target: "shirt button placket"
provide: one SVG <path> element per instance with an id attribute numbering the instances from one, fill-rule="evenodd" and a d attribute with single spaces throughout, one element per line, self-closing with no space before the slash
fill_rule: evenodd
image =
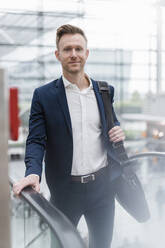
<path id="1" fill-rule="evenodd" d="M 85 141 L 86 125 L 86 106 L 84 93 L 83 95 L 81 92 L 80 96 L 81 106 L 82 112 L 81 110 L 82 114 L 82 153 L 83 163 L 82 163 L 84 168 L 85 164 Z"/>

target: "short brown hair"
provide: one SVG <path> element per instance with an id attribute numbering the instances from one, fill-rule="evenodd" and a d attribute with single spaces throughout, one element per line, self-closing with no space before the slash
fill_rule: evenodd
<path id="1" fill-rule="evenodd" d="M 57 29 L 56 36 L 56 46 L 58 49 L 58 45 L 60 40 L 63 35 L 68 34 L 81 34 L 83 36 L 87 43 L 87 40 L 86 36 L 84 32 L 81 28 L 68 24 L 66 24 L 61 26 Z"/>

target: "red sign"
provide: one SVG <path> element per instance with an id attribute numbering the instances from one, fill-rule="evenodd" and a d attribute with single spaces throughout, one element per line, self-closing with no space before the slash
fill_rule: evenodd
<path id="1" fill-rule="evenodd" d="M 18 132 L 20 121 L 19 122 L 19 117 L 18 100 L 18 88 L 10 88 L 9 93 L 9 119 L 10 135 L 10 139 L 15 141 L 18 140 L 18 134 L 19 136 Z"/>

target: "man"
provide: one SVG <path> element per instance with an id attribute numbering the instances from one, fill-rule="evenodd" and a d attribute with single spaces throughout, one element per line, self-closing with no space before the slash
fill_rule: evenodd
<path id="1" fill-rule="evenodd" d="M 98 89 L 96 81 L 90 79 L 88 75 L 84 73 L 84 68 L 89 52 L 87 48 L 87 39 L 84 33 L 80 28 L 70 25 L 63 25 L 57 29 L 56 40 L 57 49 L 55 55 L 62 67 L 62 77 L 35 90 L 33 97 L 29 125 L 29 134 L 26 144 L 26 153 L 25 157 L 26 171 L 25 177 L 14 185 L 13 191 L 17 196 L 25 186 L 30 185 L 37 191 L 39 191 L 39 183 L 41 178 L 43 158 L 45 154 L 45 163 L 46 179 L 51 195 L 51 202 L 65 214 L 72 222 L 76 227 L 81 216 L 84 215 L 88 226 L 89 234 L 89 248 L 109 248 L 111 243 L 114 217 L 114 195 L 113 184 L 109 181 L 120 175 L 121 171 L 118 165 L 112 167 L 112 161 L 115 162 L 115 158 L 108 145 L 110 139 L 112 143 L 124 140 L 124 133 L 120 127 L 114 112 L 113 113 L 116 126 L 110 130 L 107 130 L 102 99 Z M 114 90 L 111 86 L 112 102 Z"/>

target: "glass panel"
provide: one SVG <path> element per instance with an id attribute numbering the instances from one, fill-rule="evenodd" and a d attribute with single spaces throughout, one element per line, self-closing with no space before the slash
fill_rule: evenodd
<path id="1" fill-rule="evenodd" d="M 25 247 L 24 240 L 25 236 L 24 238 L 24 202 L 19 199 L 15 197 L 11 196 L 11 240 L 12 248 L 17 248 L 19 243 L 20 245 L 20 247 Z"/>
<path id="2" fill-rule="evenodd" d="M 12 244 L 12 248 L 18 248 L 18 243 L 20 248 L 39 248 L 37 247 L 44 248 L 62 248 L 57 238 L 52 232 L 51 230 L 45 221 L 32 209 L 30 205 L 22 200 L 22 199 L 11 196 L 11 222 Z"/>
<path id="3" fill-rule="evenodd" d="M 165 51 L 163 52 L 162 53 L 162 64 L 164 65 L 162 65 L 164 69 L 165 61 Z"/>
<path id="4" fill-rule="evenodd" d="M 163 248 L 165 241 L 164 231 L 165 221 L 165 191 L 164 180 L 165 172 L 164 159 L 155 157 L 150 158 L 142 159 L 138 159 L 138 164 L 135 168 L 136 172 L 142 183 L 146 196 L 149 206 L 151 214 L 151 218 L 145 223 L 139 223 L 135 220 L 116 202 L 116 214 L 114 235 L 113 242 L 113 247 L 116 248 L 152 248 L 158 247 L 159 248 Z"/>
<path id="5" fill-rule="evenodd" d="M 149 76 L 149 69 L 148 65 L 133 65 L 132 68 L 132 72 L 131 70 L 133 78 L 141 79 L 145 79 L 147 80 Z"/>
<path id="6" fill-rule="evenodd" d="M 162 49 L 165 50 L 165 42 L 164 44 L 165 38 L 165 7 L 163 7 L 162 10 L 162 18 L 163 16 L 162 20 L 163 18 L 162 23 L 162 37 L 163 35 L 162 40 Z"/>
<path id="7" fill-rule="evenodd" d="M 149 63 L 149 52 L 145 51 L 143 52 L 137 51 L 133 51 L 133 62 L 136 64 L 145 64 Z"/>

